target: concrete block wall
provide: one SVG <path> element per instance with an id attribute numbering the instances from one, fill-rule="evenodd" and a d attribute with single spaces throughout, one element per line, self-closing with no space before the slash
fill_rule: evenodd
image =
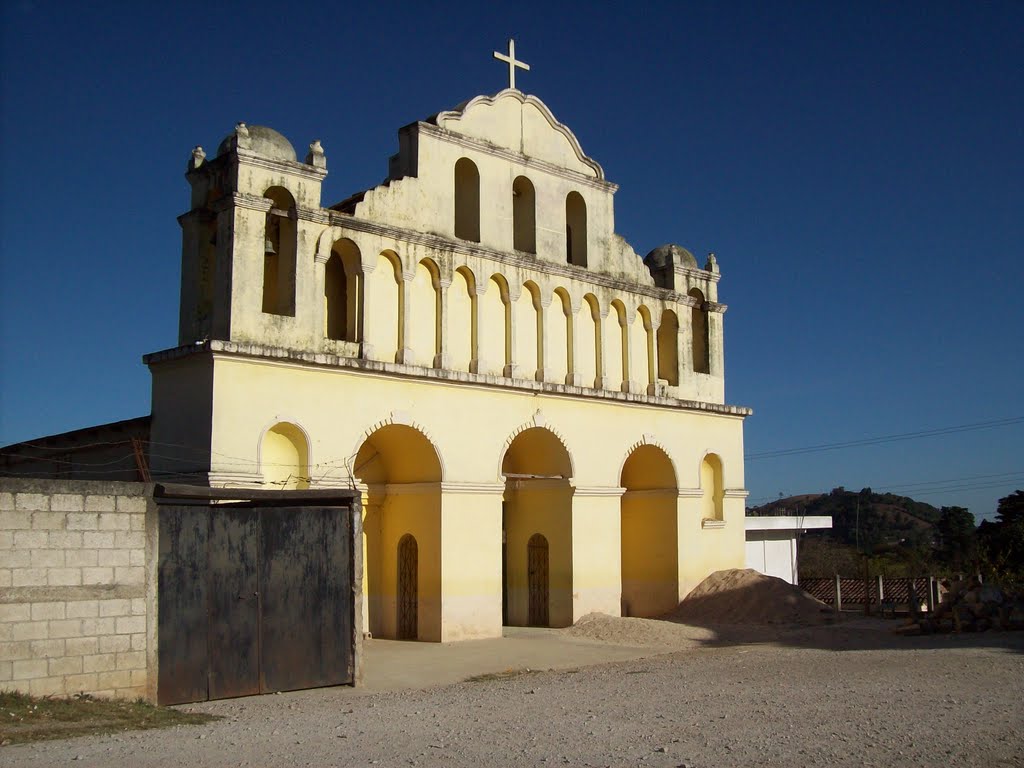
<path id="1" fill-rule="evenodd" d="M 0 478 L 0 689 L 14 689 L 36 695 L 72 695 L 77 693 L 156 700 L 156 511 L 150 486 L 141 483 Z"/>

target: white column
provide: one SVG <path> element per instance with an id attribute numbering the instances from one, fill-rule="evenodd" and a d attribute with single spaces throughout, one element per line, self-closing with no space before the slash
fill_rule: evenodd
<path id="1" fill-rule="evenodd" d="M 597 374 L 596 377 L 595 387 L 599 389 L 606 389 L 607 372 L 605 334 L 606 330 L 605 323 L 610 308 L 599 309 L 598 334 L 598 342 L 596 350 L 596 356 L 595 365 Z"/>
<path id="2" fill-rule="evenodd" d="M 441 278 L 438 284 L 437 300 L 438 304 L 437 311 L 437 332 L 439 337 L 435 356 L 433 362 L 433 368 L 446 369 L 451 368 L 448 350 L 448 322 L 449 314 L 447 306 L 448 300 L 448 290 L 452 282 L 451 278 Z"/>
<path id="3" fill-rule="evenodd" d="M 546 382 L 546 373 L 549 368 L 549 338 L 547 318 L 547 310 L 551 303 L 552 299 L 551 295 L 547 296 L 546 301 L 542 292 L 539 308 L 535 306 L 540 331 L 539 336 L 539 366 L 534 379 L 539 382 Z"/>
<path id="4" fill-rule="evenodd" d="M 516 343 L 518 330 L 516 306 L 522 291 L 522 286 L 516 286 L 510 285 L 508 293 L 509 302 L 506 306 L 507 330 L 506 342 L 509 354 L 507 355 L 508 363 L 503 366 L 503 376 L 510 378 L 518 378 L 520 367 L 517 357 L 517 347 Z"/>
<path id="5" fill-rule="evenodd" d="M 659 353 L 657 344 L 658 336 L 658 331 L 660 327 L 660 319 L 656 319 L 652 316 L 650 329 L 647 333 L 648 357 L 648 381 L 646 389 L 647 394 L 652 395 L 658 395 L 658 367 Z"/>
<path id="6" fill-rule="evenodd" d="M 571 351 L 570 368 L 566 375 L 565 384 L 572 386 L 582 386 L 581 376 L 579 372 L 578 331 L 578 317 L 583 301 L 573 298 L 570 302 L 570 316 L 568 326 L 568 334 L 567 343 Z M 595 366 L 598 356 L 595 349 Z M 588 312 L 590 308 L 588 303 Z"/>
<path id="7" fill-rule="evenodd" d="M 374 344 L 370 341 L 373 322 L 372 317 L 371 282 L 370 278 L 377 263 L 360 261 L 362 295 L 361 300 L 361 319 L 360 323 L 361 337 L 360 355 L 362 359 L 367 360 L 374 359 Z"/>
<path id="8" fill-rule="evenodd" d="M 413 352 L 409 344 L 410 337 L 411 303 L 411 286 L 416 273 L 402 270 L 400 314 L 399 321 L 399 347 L 395 362 L 413 365 L 417 364 Z"/>
<path id="9" fill-rule="evenodd" d="M 624 317 L 620 317 L 620 327 L 622 335 L 624 376 L 621 391 L 627 393 L 636 393 L 640 391 L 638 382 L 631 379 L 632 373 L 632 358 L 635 353 L 632 347 L 632 335 L 630 331 L 630 326 L 639 316 L 635 309 L 627 309 Z"/>
<path id="10" fill-rule="evenodd" d="M 475 299 L 473 303 L 473 320 L 476 332 L 471 335 L 472 341 L 470 372 L 480 374 L 488 373 L 490 362 L 481 357 L 481 350 L 485 345 L 485 341 L 487 331 L 483 303 L 489 281 L 485 281 L 481 284 L 477 283 L 474 287 Z"/>

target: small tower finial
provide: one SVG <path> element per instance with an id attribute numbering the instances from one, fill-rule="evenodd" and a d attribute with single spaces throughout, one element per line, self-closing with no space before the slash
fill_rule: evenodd
<path id="1" fill-rule="evenodd" d="M 326 168 L 326 157 L 320 140 L 316 138 L 309 146 L 309 150 L 304 161 L 307 165 L 311 165 L 318 168 Z"/>
<path id="2" fill-rule="evenodd" d="M 201 146 L 197 145 L 192 150 L 188 168 L 190 171 L 199 168 L 204 162 L 206 157 L 205 152 Z"/>

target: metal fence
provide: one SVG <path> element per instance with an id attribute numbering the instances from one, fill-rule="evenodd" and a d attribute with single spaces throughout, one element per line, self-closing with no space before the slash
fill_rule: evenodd
<path id="1" fill-rule="evenodd" d="M 940 597 L 940 587 L 938 578 L 930 576 L 910 578 L 887 578 L 879 576 L 868 579 L 837 576 L 833 578 L 800 578 L 799 587 L 826 604 L 839 607 L 857 605 L 867 608 L 896 609 L 911 609 L 911 602 L 917 602 L 916 611 L 923 606 L 930 611 L 938 604 Z"/>

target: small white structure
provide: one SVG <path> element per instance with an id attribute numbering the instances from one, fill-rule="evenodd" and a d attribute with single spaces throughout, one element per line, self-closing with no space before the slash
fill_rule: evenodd
<path id="1" fill-rule="evenodd" d="M 746 567 L 756 570 L 766 575 L 778 577 L 792 584 L 798 583 L 797 556 L 797 537 L 799 532 L 811 529 L 832 529 L 832 518 L 828 516 L 775 516 L 755 517 L 747 516 L 745 520 L 746 554 Z"/>

